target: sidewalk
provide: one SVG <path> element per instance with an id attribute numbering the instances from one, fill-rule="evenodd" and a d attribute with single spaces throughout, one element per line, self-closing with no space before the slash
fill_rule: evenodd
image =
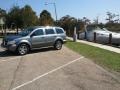
<path id="1" fill-rule="evenodd" d="M 100 44 L 86 41 L 82 40 L 78 40 L 76 41 L 82 43 L 86 44 L 97 47 L 108 50 L 114 52 L 119 53 L 120 55 L 120 49 L 118 48 L 117 48 L 110 46 Z M 66 38 L 72 40 L 74 39 L 70 37 L 69 37 Z"/>

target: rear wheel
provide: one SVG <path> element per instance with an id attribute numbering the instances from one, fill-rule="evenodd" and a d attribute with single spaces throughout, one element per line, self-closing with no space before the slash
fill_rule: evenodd
<path id="1" fill-rule="evenodd" d="M 55 42 L 54 48 L 57 50 L 60 50 L 62 47 L 62 41 L 58 40 Z"/>
<path id="2" fill-rule="evenodd" d="M 20 44 L 17 49 L 18 54 L 20 55 L 24 55 L 28 53 L 29 52 L 29 48 L 28 45 L 24 44 Z"/>

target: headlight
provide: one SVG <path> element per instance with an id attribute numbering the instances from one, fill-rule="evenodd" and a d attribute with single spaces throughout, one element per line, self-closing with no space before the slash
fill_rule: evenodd
<path id="1" fill-rule="evenodd" d="M 15 44 L 17 42 L 13 41 L 8 41 L 7 45 L 8 44 Z"/>

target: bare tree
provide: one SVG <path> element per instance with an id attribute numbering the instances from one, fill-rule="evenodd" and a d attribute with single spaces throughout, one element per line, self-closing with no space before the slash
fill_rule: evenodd
<path id="1" fill-rule="evenodd" d="M 119 18 L 116 19 L 116 17 L 120 16 L 114 13 L 108 12 L 107 12 L 107 16 L 106 21 L 107 19 L 108 23 L 116 23 L 117 22 L 118 23 L 119 22 Z"/>

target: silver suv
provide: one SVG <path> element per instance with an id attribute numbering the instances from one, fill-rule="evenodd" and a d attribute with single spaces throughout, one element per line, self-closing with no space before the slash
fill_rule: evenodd
<path id="1" fill-rule="evenodd" d="M 23 55 L 27 54 L 30 50 L 37 49 L 45 47 L 48 47 L 53 46 L 55 49 L 60 50 L 62 48 L 62 44 L 66 41 L 66 36 L 65 32 L 62 28 L 58 27 L 42 26 L 36 26 L 34 27 L 30 27 L 24 30 L 17 35 L 12 35 L 4 37 L 1 45 L 4 49 L 5 48 L 10 51 L 15 51 L 13 52 L 17 51 L 18 54 Z"/>

